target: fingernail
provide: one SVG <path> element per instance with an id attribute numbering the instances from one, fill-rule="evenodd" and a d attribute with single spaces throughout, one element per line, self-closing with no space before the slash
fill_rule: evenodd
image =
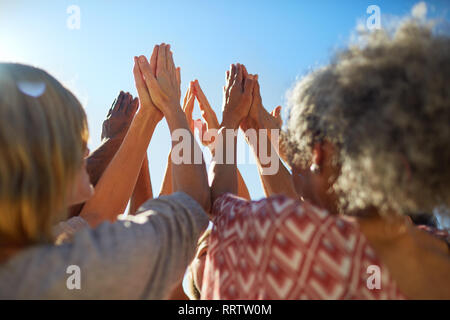
<path id="1" fill-rule="evenodd" d="M 144 56 L 141 56 L 139 59 L 141 63 L 145 63 L 146 59 Z"/>

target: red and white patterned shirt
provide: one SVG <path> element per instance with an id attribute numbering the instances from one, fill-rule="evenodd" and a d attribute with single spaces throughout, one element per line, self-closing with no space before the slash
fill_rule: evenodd
<path id="1" fill-rule="evenodd" d="M 230 194 L 224 194 L 213 204 L 214 224 L 210 239 L 204 274 L 201 299 L 404 299 L 388 270 L 377 257 L 364 236 L 355 224 L 319 209 L 310 204 L 293 200 L 283 196 L 276 196 L 258 201 L 248 201 Z M 377 284 L 370 278 L 373 272 L 368 266 L 377 266 L 380 271 L 380 288 L 369 289 L 368 283 Z"/>

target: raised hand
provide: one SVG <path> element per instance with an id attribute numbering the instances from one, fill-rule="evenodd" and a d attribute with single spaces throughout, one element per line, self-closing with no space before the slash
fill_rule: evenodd
<path id="1" fill-rule="evenodd" d="M 135 62 L 133 70 L 135 81 L 136 88 L 138 93 L 141 106 L 141 109 L 154 113 L 155 120 L 160 121 L 163 116 L 162 112 L 156 107 L 151 97 L 146 84 L 146 80 L 144 76 L 144 70 L 149 74 L 154 75 L 156 72 L 156 58 L 150 61 L 149 65 L 145 56 L 140 56 L 139 58 L 135 57 L 134 60 Z"/>
<path id="2" fill-rule="evenodd" d="M 106 119 L 103 123 L 101 137 L 102 141 L 109 139 L 119 138 L 123 139 L 127 131 L 138 108 L 139 102 L 137 98 L 133 99 L 132 95 L 128 93 L 121 91 L 118 96 L 114 101 L 107 115 Z"/>
<path id="3" fill-rule="evenodd" d="M 248 116 L 252 102 L 252 94 L 255 81 L 251 76 L 244 77 L 245 67 L 240 64 L 234 65 L 234 63 L 226 74 L 226 84 L 224 88 L 224 98 L 223 117 L 222 126 L 235 129 L 238 128 L 242 120 Z"/>
<path id="4" fill-rule="evenodd" d="M 210 105 L 199 84 L 198 80 L 195 80 L 193 83 L 195 97 L 197 98 L 201 112 L 202 117 L 205 122 L 198 118 L 195 122 L 200 134 L 200 139 L 203 145 L 208 147 L 212 150 L 213 146 L 214 138 L 213 134 L 209 140 L 208 136 L 211 136 L 207 134 L 209 130 L 219 129 L 220 125 L 217 118 L 216 114 Z"/>
<path id="5" fill-rule="evenodd" d="M 250 128 L 257 129 L 268 129 L 270 133 L 270 129 L 281 129 L 282 125 L 281 112 L 281 106 L 278 106 L 270 113 L 264 108 L 260 92 L 260 87 L 258 79 L 258 75 L 249 75 L 247 76 L 253 78 L 255 82 L 254 84 L 253 97 L 251 106 L 247 117 L 242 121 L 240 126 L 243 131 L 245 131 Z"/>
<path id="6" fill-rule="evenodd" d="M 193 111 L 195 102 L 194 87 L 194 83 L 192 80 L 184 98 L 183 106 L 183 110 L 186 116 L 186 118 L 188 122 L 189 127 L 192 133 L 194 133 L 194 128 Z"/>
<path id="7" fill-rule="evenodd" d="M 283 122 L 281 116 L 281 111 L 282 107 L 280 106 L 278 106 L 270 113 L 273 119 L 275 125 L 280 129 L 282 128 Z"/>
<path id="8" fill-rule="evenodd" d="M 180 71 L 175 66 L 172 53 L 170 50 L 170 45 L 163 44 L 155 46 L 149 64 L 146 59 L 139 59 L 140 68 L 143 74 L 145 82 L 149 91 L 151 99 L 159 110 L 166 116 L 171 113 L 181 111 L 180 106 L 180 97 L 181 93 L 180 88 Z M 156 61 L 156 73 L 152 72 L 151 64 L 155 65 Z"/>

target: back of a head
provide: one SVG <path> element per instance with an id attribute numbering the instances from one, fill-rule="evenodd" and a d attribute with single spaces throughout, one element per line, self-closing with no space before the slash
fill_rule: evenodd
<path id="1" fill-rule="evenodd" d="M 333 187 L 340 196 L 341 204 L 346 212 L 373 207 L 379 208 L 380 213 L 395 212 L 400 213 L 431 212 L 436 205 L 450 205 L 450 95 L 450 37 L 433 33 L 430 23 L 416 18 L 404 19 L 393 34 L 381 30 L 367 34 L 363 45 L 353 45 L 337 55 L 331 64 L 309 75 L 297 83 L 291 98 L 292 108 L 288 125 L 289 152 L 292 163 L 305 165 L 310 157 L 313 143 L 326 139 L 335 145 L 337 150 L 336 161 L 340 168 L 340 174 Z"/>
<path id="2" fill-rule="evenodd" d="M 8 63 L 0 63 L 0 244 L 23 245 L 51 240 L 51 227 L 65 216 L 65 200 L 67 189 L 81 165 L 84 151 L 88 136 L 86 115 L 78 100 L 54 78 L 44 71 L 30 66 Z"/>

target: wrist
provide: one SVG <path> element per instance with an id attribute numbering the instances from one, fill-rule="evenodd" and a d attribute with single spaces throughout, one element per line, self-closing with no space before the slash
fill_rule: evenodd
<path id="1" fill-rule="evenodd" d="M 164 110 L 163 113 L 167 121 L 180 118 L 181 116 L 185 117 L 185 115 L 181 107 L 180 103 L 169 103 L 167 107 L 162 110 Z"/>
<path id="2" fill-rule="evenodd" d="M 224 110 L 222 122 L 220 126 L 220 127 L 224 127 L 228 129 L 237 129 L 242 121 L 242 119 L 238 117 L 238 116 L 234 114 L 230 114 L 225 111 Z"/>
<path id="3" fill-rule="evenodd" d="M 260 127 L 259 123 L 252 118 L 248 117 L 243 121 L 241 122 L 240 127 L 243 132 L 245 132 L 250 129 L 258 130 Z"/>

